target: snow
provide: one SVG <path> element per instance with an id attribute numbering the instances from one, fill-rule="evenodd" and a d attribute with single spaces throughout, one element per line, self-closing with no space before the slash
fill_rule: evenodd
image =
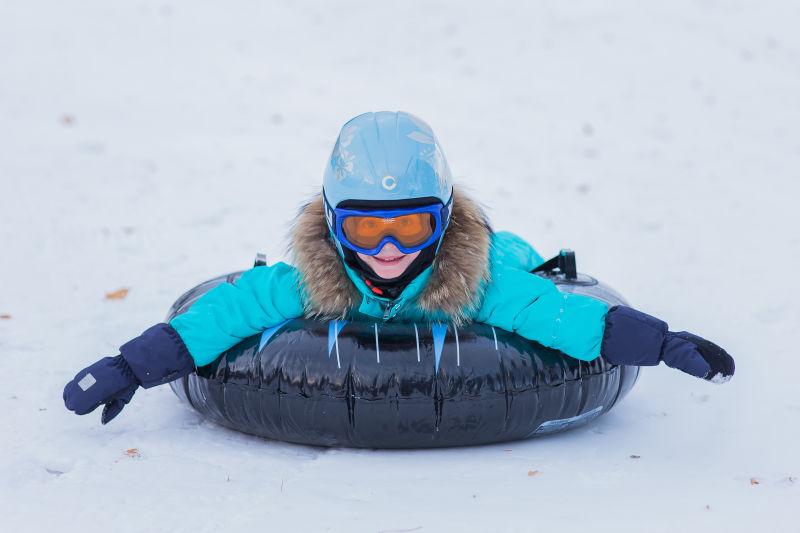
<path id="1" fill-rule="evenodd" d="M 707 377 L 709 381 L 715 384 L 722 384 L 726 383 L 731 380 L 733 376 L 729 375 L 723 375 L 720 371 L 709 378 Z"/>
<path id="2" fill-rule="evenodd" d="M 434 2 L 154 2 L 38 2 L 2 0 L 0 11 L 0 313 L 0 382 L 0 511 L 6 531 L 498 531 L 800 531 L 795 513 L 800 497 L 800 402 L 795 367 L 800 335 L 800 217 L 797 213 L 800 125 L 800 8 L 796 2 L 684 0 L 646 4 L 629 0 L 498 3 Z M 251 438 L 204 422 L 164 387 L 142 391 L 108 427 L 99 425 L 99 411 L 81 418 L 64 411 L 60 391 L 76 372 L 159 320 L 180 292 L 213 275 L 249 266 L 257 250 L 281 259 L 284 233 L 299 203 L 319 187 L 322 169 L 341 123 L 364 110 L 408 109 L 431 123 L 459 180 L 487 205 L 496 227 L 518 231 L 548 257 L 564 246 L 576 249 L 580 268 L 610 283 L 641 309 L 718 342 L 736 357 L 737 376 L 718 387 L 664 367 L 645 371 L 635 390 L 615 410 L 583 429 L 524 442 L 453 450 L 383 451 L 311 448 Z M 128 287 L 128 297 L 106 301 L 106 292 Z"/>

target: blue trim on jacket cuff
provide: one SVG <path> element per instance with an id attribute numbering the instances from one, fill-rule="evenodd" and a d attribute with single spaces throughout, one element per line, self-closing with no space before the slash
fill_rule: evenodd
<path id="1" fill-rule="evenodd" d="M 654 366 L 659 364 L 668 328 L 667 323 L 656 318 L 626 306 L 615 306 L 610 309 L 606 316 L 605 329 L 601 349 L 601 353 L 606 360 L 612 364 L 646 366 Z"/>
<path id="2" fill-rule="evenodd" d="M 130 367 L 137 379 L 144 388 L 148 388 L 173 381 L 192 372 L 195 368 L 194 362 L 185 344 L 176 330 L 166 323 L 160 323 L 148 329 L 139 336 L 124 344 L 120 348 L 120 353 Z"/>

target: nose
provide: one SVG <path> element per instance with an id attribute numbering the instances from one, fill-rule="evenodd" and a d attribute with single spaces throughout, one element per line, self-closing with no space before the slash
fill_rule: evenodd
<path id="1" fill-rule="evenodd" d="M 389 256 L 393 256 L 404 255 L 393 243 L 387 242 L 380 250 L 377 255 Z"/>

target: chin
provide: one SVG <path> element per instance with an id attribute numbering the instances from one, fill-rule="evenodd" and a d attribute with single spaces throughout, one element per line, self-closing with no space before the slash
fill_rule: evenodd
<path id="1" fill-rule="evenodd" d="M 384 279 L 392 279 L 401 276 L 406 270 L 410 262 L 405 258 L 394 265 L 388 266 L 375 261 L 370 265 L 375 273 L 380 277 Z"/>
<path id="2" fill-rule="evenodd" d="M 393 267 L 389 269 L 382 269 L 379 267 L 373 267 L 373 271 L 380 277 L 384 279 L 391 279 L 396 278 L 400 276 L 405 272 L 406 268 L 402 268 L 398 269 Z"/>

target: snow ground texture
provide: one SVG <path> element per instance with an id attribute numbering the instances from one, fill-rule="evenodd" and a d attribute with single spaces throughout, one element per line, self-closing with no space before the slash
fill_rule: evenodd
<path id="1" fill-rule="evenodd" d="M 491 2 L 138 1 L 125 3 L 0 0 L 0 315 L 0 368 L 0 513 L 5 531 L 345 531 L 350 532 L 473 531 L 799 531 L 800 474 L 797 358 L 800 284 L 800 184 L 800 4 L 794 1 L 716 0 L 523 2 L 501 6 Z M 317 190 L 326 158 L 342 122 L 364 110 L 407 109 L 433 124 L 456 175 L 488 206 L 496 228 L 516 230 L 547 256 L 566 245 L 577 250 L 580 268 L 609 282 L 641 309 L 718 342 L 737 357 L 737 376 L 719 387 L 664 368 L 646 370 L 631 395 L 609 415 L 580 430 L 536 440 L 476 448 L 427 451 L 320 450 L 248 437 L 205 422 L 164 387 L 140 392 L 117 420 L 102 428 L 98 413 L 78 418 L 62 408 L 61 387 L 79 370 L 157 321 L 182 291 L 216 274 L 249 266 L 256 251 L 283 258 L 283 235 L 301 200 Z M 105 292 L 129 287 L 127 299 L 108 301 Z"/>

